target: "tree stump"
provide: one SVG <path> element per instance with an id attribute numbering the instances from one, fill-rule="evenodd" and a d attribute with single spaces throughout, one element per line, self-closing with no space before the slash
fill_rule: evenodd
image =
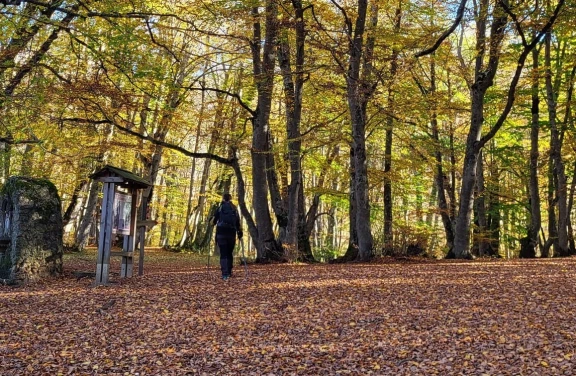
<path id="1" fill-rule="evenodd" d="M 56 187 L 48 180 L 14 176 L 9 178 L 0 191 L 0 244 L 4 249 L 4 253 L 0 248 L 0 277 L 8 284 L 23 284 L 37 281 L 44 277 L 62 274 L 63 237 L 63 230 L 61 210 L 61 203 Z"/>

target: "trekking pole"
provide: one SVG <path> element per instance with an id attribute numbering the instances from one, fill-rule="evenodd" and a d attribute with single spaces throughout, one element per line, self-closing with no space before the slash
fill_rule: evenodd
<path id="1" fill-rule="evenodd" d="M 245 272 L 245 279 L 248 278 L 249 273 L 248 272 L 247 264 L 245 255 L 244 250 L 244 244 L 242 240 L 240 240 L 242 253 L 242 258 L 244 262 Z"/>
<path id="2" fill-rule="evenodd" d="M 210 270 L 209 272 L 210 264 L 210 256 L 211 258 L 210 246 L 208 246 L 208 252 L 207 269 L 207 274 L 209 278 L 210 276 Z M 214 247 L 214 249 L 217 245 L 215 241 Z M 210 224 L 212 221 L 212 219 L 210 219 Z"/>

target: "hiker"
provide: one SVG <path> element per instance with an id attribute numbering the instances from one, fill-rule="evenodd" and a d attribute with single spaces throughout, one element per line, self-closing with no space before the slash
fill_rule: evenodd
<path id="1" fill-rule="evenodd" d="M 241 240 L 243 235 L 240 225 L 240 220 L 238 212 L 231 200 L 231 195 L 227 193 L 223 195 L 223 200 L 214 217 L 213 224 L 216 225 L 216 239 L 220 252 L 220 262 L 223 280 L 227 280 L 232 276 L 233 260 L 233 252 L 235 245 L 237 235 L 239 240 Z"/>

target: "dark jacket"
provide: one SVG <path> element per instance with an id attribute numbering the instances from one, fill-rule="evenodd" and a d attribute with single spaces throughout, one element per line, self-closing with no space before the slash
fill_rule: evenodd
<path id="1" fill-rule="evenodd" d="M 220 206 L 214 215 L 213 224 L 216 225 L 216 236 L 229 237 L 234 237 L 237 233 L 238 238 L 242 238 L 243 234 L 241 227 L 239 214 L 235 206 L 230 202 L 230 203 L 234 209 L 236 220 L 235 218 L 234 228 L 225 226 L 218 226 L 218 222 L 220 218 Z"/>

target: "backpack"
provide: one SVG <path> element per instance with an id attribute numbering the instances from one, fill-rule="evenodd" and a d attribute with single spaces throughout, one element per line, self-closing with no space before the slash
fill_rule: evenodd
<path id="1" fill-rule="evenodd" d="M 236 229 L 237 215 L 236 210 L 232 203 L 228 202 L 223 202 L 219 209 L 219 219 L 217 223 L 218 228 L 219 227 L 232 228 Z"/>

